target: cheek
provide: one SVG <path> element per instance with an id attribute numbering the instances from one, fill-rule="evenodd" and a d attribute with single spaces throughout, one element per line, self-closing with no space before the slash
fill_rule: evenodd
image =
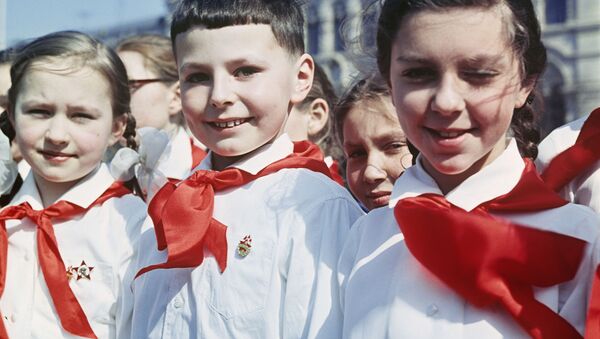
<path id="1" fill-rule="evenodd" d="M 364 164 L 362 162 L 354 161 L 348 161 L 346 167 L 347 175 L 347 179 L 348 185 L 351 191 L 355 194 L 360 191 L 359 188 L 361 180 L 361 176 L 363 172 L 364 168 Z"/>
<path id="2" fill-rule="evenodd" d="M 205 89 L 198 88 L 183 90 L 181 94 L 182 108 L 183 112 L 187 115 L 197 115 L 202 114 L 208 102 L 208 93 Z"/>

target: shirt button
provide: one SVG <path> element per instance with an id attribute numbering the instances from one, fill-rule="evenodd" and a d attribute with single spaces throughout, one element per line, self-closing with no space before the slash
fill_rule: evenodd
<path id="1" fill-rule="evenodd" d="M 25 261 L 28 262 L 31 260 L 31 255 L 29 253 L 25 253 L 24 258 Z"/>
<path id="2" fill-rule="evenodd" d="M 15 322 L 19 319 L 18 318 L 16 314 L 12 314 L 10 317 L 10 321 L 13 323 L 17 323 Z"/>
<path id="3" fill-rule="evenodd" d="M 173 306 L 178 309 L 182 307 L 183 307 L 184 302 L 180 299 L 175 299 Z"/>
<path id="4" fill-rule="evenodd" d="M 426 313 L 428 317 L 432 317 L 436 315 L 439 311 L 438 305 L 432 304 L 428 306 Z"/>

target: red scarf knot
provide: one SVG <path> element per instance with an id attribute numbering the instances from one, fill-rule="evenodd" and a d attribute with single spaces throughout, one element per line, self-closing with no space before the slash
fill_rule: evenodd
<path id="1" fill-rule="evenodd" d="M 156 269 L 179 268 L 190 268 L 199 266 L 203 262 L 205 249 L 212 253 L 222 273 L 226 268 L 227 262 L 227 242 L 226 233 L 227 227 L 213 218 L 214 198 L 215 192 L 242 186 L 256 179 L 287 168 L 304 168 L 330 176 L 329 170 L 323 159 L 320 149 L 315 145 L 307 141 L 294 143 L 294 152 L 285 158 L 270 164 L 255 175 L 236 168 L 227 168 L 221 171 L 201 170 L 195 172 L 188 178 L 178 183 L 172 180 L 157 193 L 150 203 L 148 210 L 150 216 L 154 224 L 158 250 L 167 250 L 167 262 L 153 265 L 141 269 L 135 277 Z"/>
<path id="2" fill-rule="evenodd" d="M 587 242 L 565 235 L 524 226 L 490 213 L 520 213 L 541 211 L 562 206 L 566 203 L 545 185 L 537 175 L 531 162 L 527 160 L 525 169 L 517 186 L 508 193 L 482 204 L 470 212 L 453 205 L 440 195 L 428 194 L 400 200 L 393 211 L 404 237 L 406 245 L 414 257 L 429 271 L 455 292 L 476 307 L 492 307 L 500 304 L 522 328 L 535 338 L 574 338 L 581 337 L 575 328 L 562 317 L 534 298 L 533 286 L 548 287 L 572 280 L 577 273 Z"/>

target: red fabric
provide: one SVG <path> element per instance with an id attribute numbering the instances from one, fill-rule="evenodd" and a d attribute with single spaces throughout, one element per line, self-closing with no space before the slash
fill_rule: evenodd
<path id="1" fill-rule="evenodd" d="M 155 196 L 150 203 L 148 211 L 154 223 L 159 251 L 167 248 L 168 256 L 166 263 L 152 265 L 144 268 L 137 273 L 136 277 L 151 270 L 180 267 L 197 267 L 204 261 L 204 248 L 208 249 L 215 257 L 221 270 L 225 270 L 227 263 L 227 251 L 226 226 L 222 224 L 213 218 L 214 192 L 241 186 L 254 180 L 286 168 L 306 168 L 329 176 L 329 170 L 323 160 L 322 154 L 317 146 L 307 141 L 295 142 L 294 153 L 283 159 L 273 163 L 254 175 L 236 168 L 229 168 L 219 172 L 202 170 L 197 171 L 178 185 L 173 180 L 166 184 Z"/>
<path id="2" fill-rule="evenodd" d="M 196 145 L 195 144 L 192 138 L 190 138 L 190 142 L 192 151 L 192 165 L 190 170 L 192 170 L 196 167 L 197 167 L 207 154 L 207 152 L 201 148 Z"/>
<path id="3" fill-rule="evenodd" d="M 558 191 L 568 183 L 600 159 L 600 107 L 593 111 L 585 122 L 574 145 L 559 154 L 553 158 L 541 175 L 543 180 L 551 187 L 555 190 Z"/>
<path id="4" fill-rule="evenodd" d="M 61 257 L 51 220 L 52 218 L 69 219 L 86 211 L 92 207 L 101 204 L 109 199 L 131 193 L 121 182 L 116 182 L 110 187 L 86 209 L 71 203 L 61 200 L 43 210 L 37 211 L 32 209 L 29 203 L 25 202 L 19 205 L 7 207 L 0 212 L 0 252 L 1 256 L 0 271 L 0 297 L 4 290 L 6 278 L 8 247 L 8 237 L 5 224 L 5 220 L 29 218 L 38 226 L 37 237 L 38 259 L 49 291 L 63 328 L 71 334 L 89 338 L 97 338 L 94 333 L 83 310 L 69 286 L 65 265 Z M 0 338 L 8 338 L 4 323 L 0 320 Z"/>
<path id="5" fill-rule="evenodd" d="M 525 330 L 534 338 L 581 338 L 577 330 L 562 317 L 534 298 L 532 286 L 547 287 L 572 280 L 576 274 L 587 242 L 569 236 L 519 225 L 488 213 L 517 213 L 538 211 L 562 206 L 567 203 L 548 188 L 538 176 L 532 163 L 528 161 L 518 185 L 509 193 L 482 204 L 469 213 L 449 203 L 443 196 L 431 194 L 400 200 L 396 206 L 394 212 L 408 249 L 419 262 L 449 287 L 473 305 L 479 307 L 492 307 L 500 304 L 514 319 Z"/>
<path id="6" fill-rule="evenodd" d="M 553 158 L 542 174 L 542 179 L 553 189 L 558 192 L 566 185 L 576 177 L 588 169 L 600 159 L 600 108 L 596 108 L 585 121 L 574 145 L 559 154 Z M 597 267 L 593 280 L 586 324 L 586 338 L 600 338 L 600 267 Z"/>
<path id="7" fill-rule="evenodd" d="M 333 180 L 339 184 L 344 187 L 345 183 L 343 178 L 340 174 L 339 163 L 335 160 L 333 160 L 333 161 L 330 167 L 329 166 L 330 175 Z"/>

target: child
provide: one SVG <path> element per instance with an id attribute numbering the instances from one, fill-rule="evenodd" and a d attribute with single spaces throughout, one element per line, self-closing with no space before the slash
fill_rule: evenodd
<path id="1" fill-rule="evenodd" d="M 536 163 L 545 180 L 552 186 L 556 188 L 566 200 L 579 204 L 587 205 L 597 212 L 600 212 L 600 191 L 598 187 L 600 180 L 599 162 L 600 156 L 598 145 L 600 135 L 597 130 L 600 125 L 600 108 L 596 108 L 592 113 L 556 129 L 547 136 L 539 146 L 539 156 Z M 560 157 L 556 155 L 563 153 Z M 552 168 L 548 166 L 552 163 Z"/>
<path id="2" fill-rule="evenodd" d="M 334 113 L 336 135 L 343 148 L 346 159 L 346 175 L 349 188 L 357 199 L 369 210 L 388 205 L 394 182 L 411 163 L 412 158 L 407 146 L 406 139 L 391 101 L 389 89 L 378 77 L 373 76 L 359 80 L 347 91 L 336 106 Z"/>
<path id="3" fill-rule="evenodd" d="M 332 178 L 341 185 L 344 185 L 344 178 L 340 175 L 339 162 L 334 158 L 339 158 L 341 153 L 330 134 L 332 117 L 330 113 L 337 98 L 334 89 L 325 72 L 319 65 L 315 63 L 314 68 L 314 77 L 311 90 L 303 101 L 293 107 L 286 124 L 285 131 L 293 141 L 309 140 L 319 146 L 326 156 L 325 161 L 330 170 Z"/>
<path id="4" fill-rule="evenodd" d="M 294 338 L 311 337 L 336 338 L 341 335 L 341 322 L 337 287 L 334 276 L 339 251 L 350 226 L 362 213 L 350 194 L 328 177 L 328 170 L 317 147 L 307 142 L 292 143 L 283 132 L 290 107 L 301 102 L 311 88 L 313 59 L 303 52 L 303 18 L 299 5 L 293 1 L 247 0 L 207 1 L 180 1 L 173 16 L 171 36 L 179 70 L 183 111 L 190 130 L 210 151 L 195 173 L 179 184 L 166 184 L 150 203 L 147 226 L 156 228 L 143 234 L 139 247 L 145 250 L 139 261 L 140 271 L 134 283 L 135 300 L 132 338 Z"/>
<path id="5" fill-rule="evenodd" d="M 160 159 L 157 168 L 165 176 L 176 179 L 185 179 L 207 153 L 187 134 L 181 111 L 181 106 L 177 68 L 170 41 L 167 37 L 155 35 L 140 35 L 130 37 L 120 42 L 116 49 L 127 70 L 131 92 L 131 109 L 138 127 L 153 127 L 164 131 L 170 136 L 170 142 Z"/>
<path id="6" fill-rule="evenodd" d="M 115 181 L 101 160 L 106 148 L 124 137 L 131 147 L 135 147 L 134 121 L 129 114 L 129 93 L 125 69 L 116 53 L 86 35 L 76 32 L 58 32 L 38 38 L 23 48 L 17 56 L 11 69 L 12 86 L 8 93 L 8 116 L 16 134 L 15 140 L 32 170 L 8 206 L 0 211 L 0 258 L 0 307 L 2 314 L 0 325 L 0 338 L 54 338 L 78 336 L 90 338 L 129 338 L 132 310 L 130 285 L 135 272 L 131 264 L 135 254 L 134 250 L 145 215 L 145 204 L 120 182 Z"/>
<path id="7" fill-rule="evenodd" d="M 545 51 L 532 4 L 529 0 L 449 0 L 443 1 L 415 0 L 387 0 L 383 6 L 377 32 L 378 64 L 381 73 L 390 85 L 393 103 L 407 138 L 420 152 L 416 165 L 409 168 L 396 180 L 388 208 L 374 210 L 354 225 L 342 252 L 338 267 L 344 318 L 343 337 L 348 338 L 520 338 L 529 336 L 537 338 L 577 338 L 584 332 L 590 282 L 597 263 L 598 217 L 587 208 L 566 202 L 552 192 L 538 176 L 530 159 L 536 155 L 535 145 L 527 136 L 537 134 L 533 129 L 532 90 L 545 65 Z"/>

